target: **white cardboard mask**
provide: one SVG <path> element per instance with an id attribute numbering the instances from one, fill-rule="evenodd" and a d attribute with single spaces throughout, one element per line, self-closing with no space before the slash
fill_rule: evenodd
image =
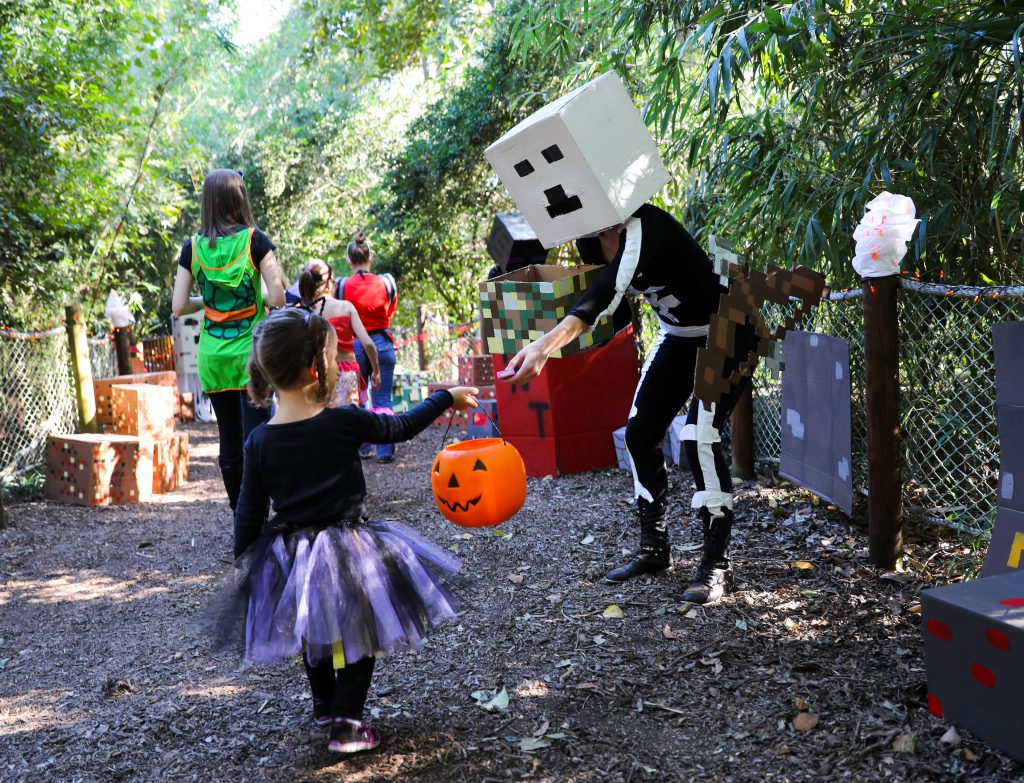
<path id="1" fill-rule="evenodd" d="M 651 135 L 617 74 L 608 72 L 546 106 L 511 129 L 486 149 L 484 154 L 546 249 L 627 221 L 630 215 L 664 186 L 670 179 Z"/>

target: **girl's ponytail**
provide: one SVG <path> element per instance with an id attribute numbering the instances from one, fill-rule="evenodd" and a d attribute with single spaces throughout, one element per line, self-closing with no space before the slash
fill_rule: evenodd
<path id="1" fill-rule="evenodd" d="M 307 263 L 300 274 L 299 281 L 299 292 L 302 306 L 311 307 L 316 297 L 317 291 L 324 281 L 323 273 L 313 264 Z"/>
<path id="2" fill-rule="evenodd" d="M 248 396 L 254 406 L 262 408 L 270 408 L 272 404 L 273 390 L 271 385 L 266 376 L 259 360 L 260 348 L 260 339 L 262 335 L 262 328 L 266 322 L 258 324 L 254 333 L 253 342 L 247 369 L 249 378 L 247 385 Z"/>

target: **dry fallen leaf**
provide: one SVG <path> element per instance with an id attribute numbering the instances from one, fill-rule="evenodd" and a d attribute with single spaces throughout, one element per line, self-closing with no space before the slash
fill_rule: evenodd
<path id="1" fill-rule="evenodd" d="M 795 705 L 798 710 L 805 711 L 810 709 L 809 703 L 801 697 L 795 697 Z"/>
<path id="2" fill-rule="evenodd" d="M 804 732 L 809 731 L 816 727 L 820 718 L 819 714 L 811 712 L 800 712 L 792 719 L 792 723 L 794 730 Z"/>
<path id="3" fill-rule="evenodd" d="M 602 616 L 606 619 L 624 619 L 624 614 L 621 608 L 614 604 L 612 604 L 605 609 Z"/>
<path id="4" fill-rule="evenodd" d="M 783 744 L 778 747 L 778 753 L 782 755 L 791 753 L 790 749 L 787 745 Z"/>
<path id="5" fill-rule="evenodd" d="M 892 749 L 898 753 L 904 753 L 913 754 L 916 750 L 916 736 L 912 733 L 897 735 L 892 744 Z"/>
<path id="6" fill-rule="evenodd" d="M 963 749 L 963 755 L 965 759 L 970 762 L 977 762 L 980 756 L 965 746 Z"/>
<path id="7" fill-rule="evenodd" d="M 959 746 L 963 740 L 954 726 L 950 726 L 940 739 L 940 743 L 950 745 L 954 747 Z"/>
<path id="8" fill-rule="evenodd" d="M 522 574 L 512 573 L 508 575 L 508 579 L 511 583 L 516 584 L 520 584 L 524 581 L 524 577 Z"/>
<path id="9" fill-rule="evenodd" d="M 801 560 L 796 560 L 791 563 L 791 568 L 801 570 L 816 570 L 816 567 L 811 563 L 807 561 Z"/>
<path id="10" fill-rule="evenodd" d="M 682 634 L 671 629 L 670 625 L 666 623 L 661 631 L 665 639 L 673 639 L 680 638 Z"/>

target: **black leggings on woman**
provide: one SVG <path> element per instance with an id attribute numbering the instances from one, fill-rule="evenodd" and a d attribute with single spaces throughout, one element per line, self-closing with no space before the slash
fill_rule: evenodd
<path id="1" fill-rule="evenodd" d="M 235 509 L 241 485 L 243 462 L 243 447 L 245 439 L 257 425 L 270 419 L 269 410 L 255 407 L 249 402 L 247 394 L 244 390 L 229 390 L 207 394 L 216 416 L 219 434 L 219 463 L 231 508 Z"/>

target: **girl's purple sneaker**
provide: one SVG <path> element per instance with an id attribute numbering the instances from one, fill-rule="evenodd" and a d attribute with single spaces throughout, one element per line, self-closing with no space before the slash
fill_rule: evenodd
<path id="1" fill-rule="evenodd" d="M 366 723 L 346 718 L 335 718 L 331 730 L 328 751 L 335 753 L 351 754 L 369 750 L 375 748 L 379 743 L 371 727 Z"/>

